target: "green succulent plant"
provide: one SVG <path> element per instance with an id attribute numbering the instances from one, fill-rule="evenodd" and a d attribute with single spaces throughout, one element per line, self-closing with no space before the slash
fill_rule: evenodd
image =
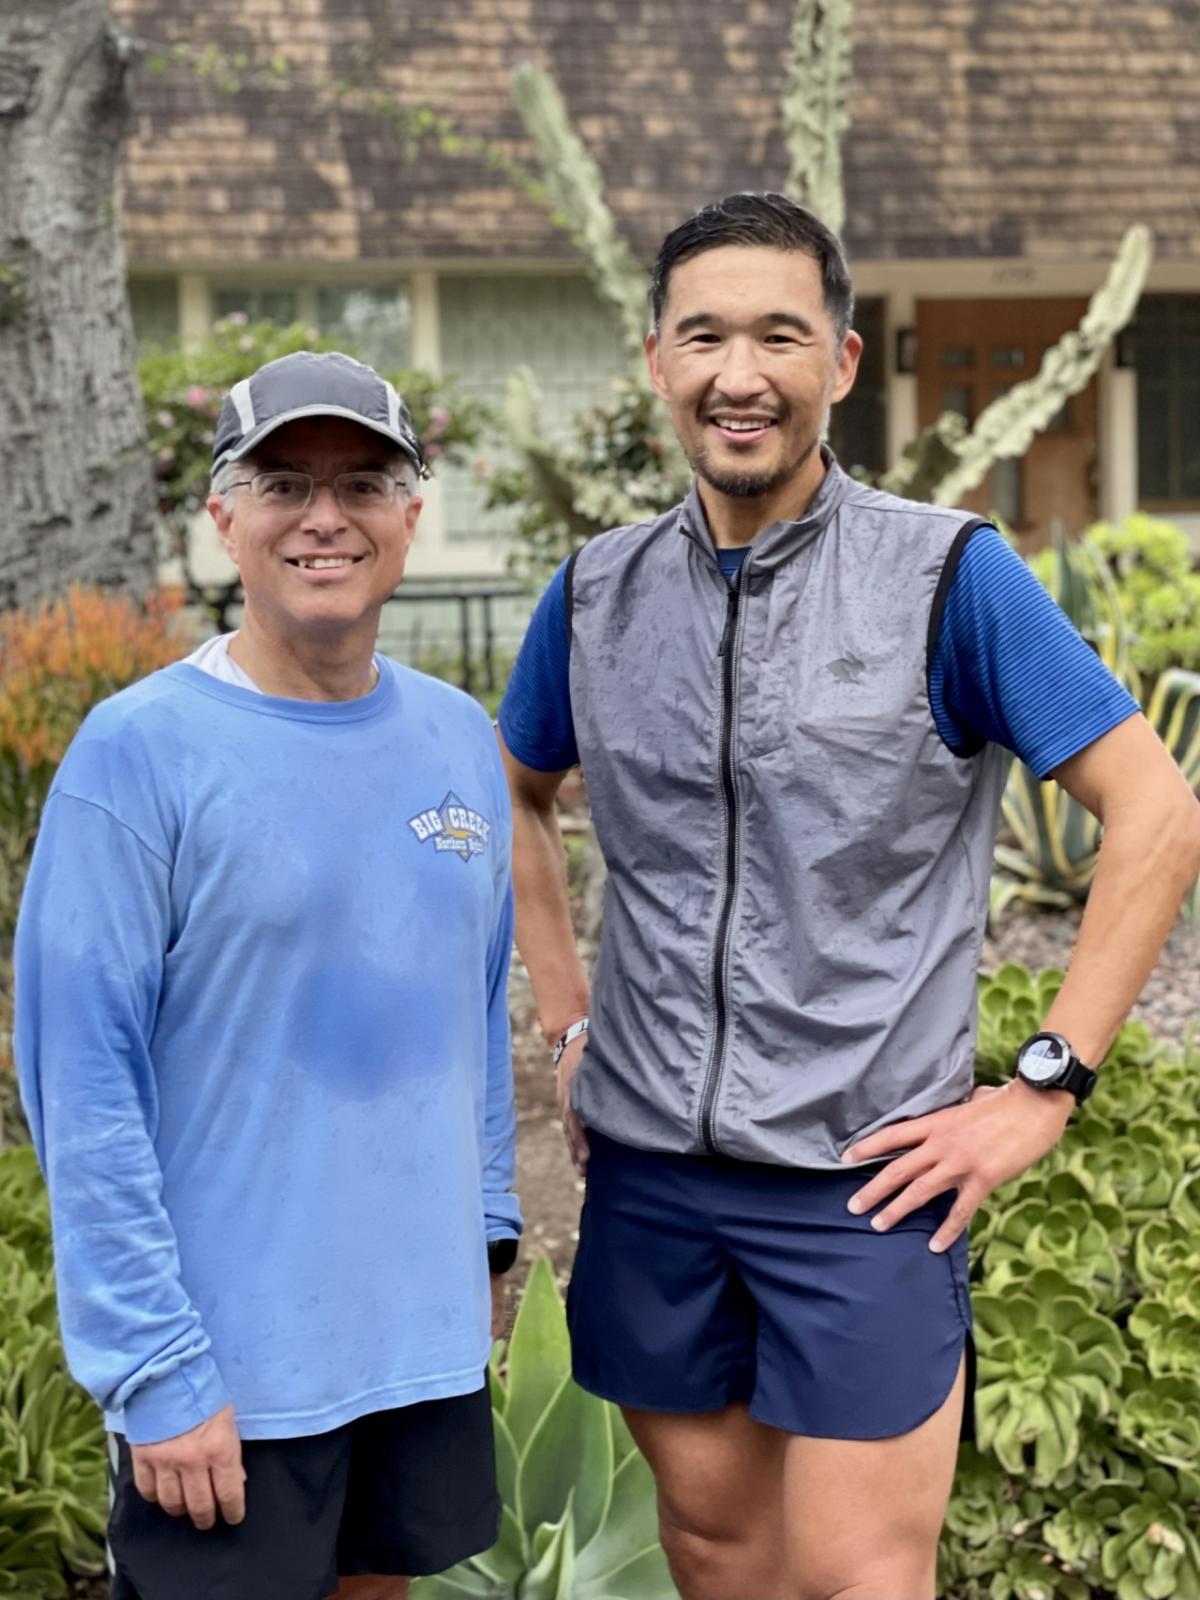
<path id="1" fill-rule="evenodd" d="M 1193 1473 L 1200 1468 L 1200 1377 L 1156 1376 L 1142 1369 L 1132 1368 L 1125 1375 L 1126 1393 L 1119 1406 L 1116 1417 L 1116 1429 L 1123 1439 L 1161 1464 Z"/>
<path id="2" fill-rule="evenodd" d="M 1184 1172 L 1182 1155 L 1160 1126 L 1147 1119 L 1134 1122 L 1120 1133 L 1098 1119 L 1082 1120 L 1063 1144 L 1070 1170 L 1077 1172 L 1087 1185 L 1095 1201 L 1118 1208 L 1131 1218 L 1141 1218 L 1167 1206 Z"/>
<path id="3" fill-rule="evenodd" d="M 1050 1484 L 1079 1454 L 1079 1425 L 1084 1415 L 1106 1416 L 1120 1382 L 1123 1342 L 1113 1322 L 1092 1310 L 1088 1295 L 1058 1273 L 1045 1268 L 1031 1275 L 1018 1293 L 981 1293 L 974 1301 L 979 1356 L 976 1404 L 979 1448 L 993 1451 L 1007 1471 L 1019 1476 L 1030 1474 L 1035 1483 Z"/>
<path id="4" fill-rule="evenodd" d="M 976 1047 L 976 1076 L 981 1083 L 1003 1083 L 1011 1077 L 1017 1051 L 1026 1039 L 1041 1028 L 1043 1019 L 1064 980 L 1064 972 L 1048 968 L 1034 976 L 1021 964 L 1007 963 L 989 977 L 980 977 L 978 987 L 978 1033 Z"/>
<path id="5" fill-rule="evenodd" d="M 1182 1376 L 1200 1379 L 1200 1319 L 1185 1304 L 1179 1309 L 1166 1298 L 1158 1296 L 1140 1301 L 1129 1317 L 1128 1333 L 1144 1347 L 1146 1362 L 1154 1376 Z M 1185 1284 L 1181 1279 L 1178 1284 L 1180 1295 L 1196 1293 L 1195 1281 Z M 1172 1277 L 1168 1285 L 1178 1281 Z"/>
<path id="6" fill-rule="evenodd" d="M 0 1151 L 0 1592 L 30 1600 L 57 1600 L 68 1593 L 68 1574 L 95 1575 L 103 1570 L 105 1513 L 105 1455 L 102 1419 L 90 1400 L 68 1375 L 57 1330 L 47 1202 L 33 1152 L 27 1147 Z"/>
<path id="7" fill-rule="evenodd" d="M 1055 1268 L 1076 1284 L 1086 1285 L 1102 1307 L 1111 1308 L 1121 1298 L 1124 1259 L 1131 1231 L 1121 1212 L 1115 1207 L 1092 1203 L 1085 1197 L 1066 1200 L 1047 1194 L 1029 1196 L 1001 1213 L 984 1255 L 984 1282 L 993 1293 L 1024 1282 L 1040 1268 Z M 1057 1181 L 1069 1180 L 1069 1174 L 1060 1174 Z"/>
<path id="8" fill-rule="evenodd" d="M 493 1548 L 438 1577 L 414 1583 L 413 1600 L 663 1600 L 676 1595 L 658 1539 L 656 1499 L 652 1476 L 615 1407 L 584 1392 L 573 1382 L 564 1310 L 549 1262 L 542 1258 L 531 1271 L 502 1365 L 498 1354 L 491 1371 L 498 1477 L 504 1508 L 501 1538 Z"/>
<path id="9" fill-rule="evenodd" d="M 1008 1540 L 1019 1535 L 1043 1514 L 1045 1498 L 1036 1490 L 1016 1482 L 1006 1474 L 995 1457 L 982 1452 L 966 1443 L 960 1451 L 955 1478 L 955 1489 L 946 1517 L 947 1534 L 977 1549 L 990 1545 L 998 1539 Z"/>
<path id="10" fill-rule="evenodd" d="M 1123 1503 L 1116 1518 L 1116 1529 L 1101 1546 L 1097 1579 L 1111 1585 L 1119 1600 L 1200 1600 L 1200 1547 L 1194 1517 L 1177 1501 L 1175 1480 L 1166 1471 L 1156 1470 L 1148 1474 L 1146 1486 L 1138 1491 L 1121 1485 L 1116 1492 Z"/>
<path id="11" fill-rule="evenodd" d="M 1200 1278 L 1200 1226 L 1189 1225 L 1184 1219 L 1184 1199 L 1191 1185 L 1185 1185 L 1178 1193 L 1170 1212 L 1153 1216 L 1139 1228 L 1134 1244 L 1133 1257 L 1135 1271 L 1143 1287 L 1152 1295 L 1162 1290 L 1177 1273 L 1191 1274 L 1193 1278 Z"/>

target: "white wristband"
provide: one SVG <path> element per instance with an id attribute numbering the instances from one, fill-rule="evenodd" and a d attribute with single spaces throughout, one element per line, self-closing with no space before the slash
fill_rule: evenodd
<path id="1" fill-rule="evenodd" d="M 557 1042 L 553 1049 L 553 1064 L 557 1065 L 568 1046 L 576 1039 L 586 1034 L 589 1028 L 589 1020 L 585 1017 L 571 1024 Z"/>

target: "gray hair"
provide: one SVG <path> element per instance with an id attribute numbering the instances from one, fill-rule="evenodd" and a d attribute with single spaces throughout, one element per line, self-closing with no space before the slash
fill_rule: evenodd
<path id="1" fill-rule="evenodd" d="M 225 462 L 213 472 L 210 485 L 210 493 L 221 497 L 224 511 L 228 514 L 232 511 L 232 498 L 234 486 L 248 477 L 252 477 L 260 469 L 252 456 L 248 455 L 238 460 Z M 419 474 L 410 457 L 404 451 L 396 451 L 385 463 L 386 469 L 397 479 L 407 492 L 412 493 L 419 488 Z"/>

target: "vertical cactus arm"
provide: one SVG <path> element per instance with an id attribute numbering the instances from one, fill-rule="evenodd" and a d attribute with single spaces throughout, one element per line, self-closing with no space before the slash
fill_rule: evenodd
<path id="1" fill-rule="evenodd" d="M 515 67 L 509 83 L 514 104 L 535 149 L 556 216 L 581 254 L 596 290 L 616 309 L 630 356 L 639 368 L 647 323 L 646 300 L 649 282 L 619 230 L 605 198 L 602 173 L 571 122 L 565 103 L 550 74 L 528 60 Z"/>
<path id="2" fill-rule="evenodd" d="M 1045 353 L 1038 375 L 1017 385 L 984 409 L 972 430 L 958 447 L 959 462 L 937 485 L 931 498 L 935 504 L 952 505 L 980 484 L 996 460 L 1022 456 L 1036 436 L 1045 429 L 1067 399 L 1084 388 L 1098 370 L 1109 343 L 1132 317 L 1154 255 L 1150 229 L 1137 223 L 1127 231 L 1104 284 L 1096 291 L 1080 324 Z"/>
<path id="3" fill-rule="evenodd" d="M 851 31 L 853 0 L 797 0 L 792 24 L 788 78 L 781 105 L 785 142 L 789 159 L 788 194 L 817 213 L 832 230 L 839 233 L 845 220 L 842 159 L 842 140 L 850 122 L 848 107 L 852 50 Z"/>

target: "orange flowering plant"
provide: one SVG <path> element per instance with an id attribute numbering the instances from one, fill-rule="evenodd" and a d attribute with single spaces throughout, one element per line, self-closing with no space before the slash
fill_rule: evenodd
<path id="1" fill-rule="evenodd" d="M 189 642 L 177 599 L 158 593 L 144 600 L 90 588 L 73 587 L 63 596 L 48 599 L 34 610 L 0 615 L 0 1144 L 20 1134 L 22 1124 L 17 1110 L 11 1072 L 6 1071 L 11 1041 L 11 941 L 23 882 L 44 801 L 66 748 L 86 715 L 100 701 L 186 653 Z"/>
<path id="2" fill-rule="evenodd" d="M 42 805 L 68 744 L 87 713 L 103 699 L 186 653 L 186 635 L 180 624 L 178 601 L 158 593 L 140 601 L 127 595 L 73 586 L 66 594 L 43 601 L 36 610 L 10 612 L 0 618 L 0 823 L 11 855 L 24 857 L 36 831 Z"/>

